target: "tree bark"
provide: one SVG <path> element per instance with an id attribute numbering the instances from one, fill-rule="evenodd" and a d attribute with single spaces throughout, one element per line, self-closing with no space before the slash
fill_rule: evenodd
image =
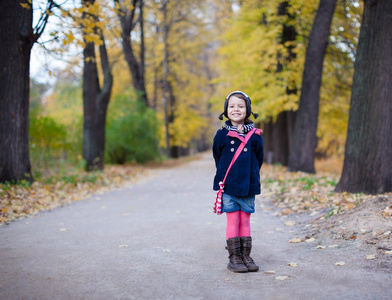
<path id="1" fill-rule="evenodd" d="M 388 0 L 365 0 L 364 10 L 356 58 L 352 92 L 343 170 L 341 178 L 335 190 L 337 192 L 361 192 L 375 194 L 392 191 L 392 104 L 391 96 L 392 92 L 392 18 L 392 2 Z"/>
<path id="2" fill-rule="evenodd" d="M 290 150 L 292 146 L 292 138 L 293 128 L 295 120 L 295 112 L 291 111 L 282 111 L 278 116 L 273 129 L 273 163 L 277 163 L 286 166 L 288 165 L 288 161 Z"/>
<path id="3" fill-rule="evenodd" d="M 143 8 L 143 0 L 132 0 L 132 9 L 129 11 L 121 4 L 119 0 L 114 0 L 118 7 L 118 15 L 121 25 L 122 46 L 126 62 L 127 62 L 132 78 L 135 90 L 140 93 L 140 98 L 148 107 L 148 99 L 145 84 L 145 67 L 144 54 L 145 50 L 144 41 L 144 31 Z M 131 36 L 131 33 L 139 21 L 140 27 L 140 37 L 141 41 L 140 48 L 140 61 L 138 61 L 134 53 Z M 134 22 L 136 7 L 139 1 L 139 18 Z"/>
<path id="4" fill-rule="evenodd" d="M 316 15 L 310 36 L 306 56 L 299 107 L 296 118 L 293 140 L 293 146 L 290 153 L 288 166 L 290 171 L 301 171 L 309 173 L 315 173 L 314 162 L 315 150 L 317 143 L 317 128 L 318 120 L 320 91 L 322 72 L 322 67 L 329 36 L 331 23 L 336 4 L 336 0 L 321 0 Z"/>
<path id="5" fill-rule="evenodd" d="M 104 77 L 104 81 L 102 89 L 100 87 L 97 67 L 96 63 L 95 46 L 94 42 L 87 42 L 83 52 L 84 56 L 83 87 L 83 103 L 84 111 L 83 134 L 83 157 L 86 162 L 86 170 L 89 171 L 97 169 L 103 170 L 104 166 L 105 130 L 107 108 L 110 98 L 113 83 L 113 79 L 109 63 L 103 33 L 99 31 L 101 37 L 102 43 L 99 47 L 101 63 Z M 83 6 L 93 5 L 96 0 L 83 0 Z M 97 17 L 85 13 L 83 18 L 90 17 L 96 19 Z"/>
<path id="6" fill-rule="evenodd" d="M 172 154 L 170 148 L 171 147 L 169 125 L 170 121 L 169 110 L 169 87 L 168 76 L 169 72 L 168 67 L 168 59 L 169 55 L 168 44 L 168 39 L 169 27 L 167 19 L 167 7 L 168 1 L 164 1 L 162 6 L 163 16 L 163 36 L 164 50 L 163 71 L 164 75 L 163 82 L 163 98 L 162 100 L 164 109 L 165 131 L 166 151 L 166 155 L 170 158 Z"/>
<path id="7" fill-rule="evenodd" d="M 39 37 L 44 29 L 52 6 L 52 1 L 48 1 L 47 13 L 43 14 L 38 24 L 38 28 L 33 29 L 32 24 L 33 13 L 32 10 L 32 4 L 26 0 L 18 1 L 0 1 L 0 78 L 1 85 L 0 90 L 0 182 L 24 180 L 33 181 L 29 156 L 29 96 L 30 86 L 29 73 L 31 50 L 33 45 Z"/>
<path id="8" fill-rule="evenodd" d="M 264 122 L 263 135 L 264 147 L 265 157 L 265 161 L 268 165 L 273 163 L 274 155 L 274 146 L 273 148 L 274 142 L 274 136 L 273 131 L 274 125 L 272 119 L 273 118 L 268 118 L 268 120 Z"/>

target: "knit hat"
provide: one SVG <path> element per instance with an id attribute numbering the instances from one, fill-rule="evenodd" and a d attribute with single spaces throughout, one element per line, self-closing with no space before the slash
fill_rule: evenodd
<path id="1" fill-rule="evenodd" d="M 243 96 L 246 100 L 246 118 L 244 119 L 248 119 L 252 113 L 255 119 L 259 116 L 258 115 L 257 113 L 253 113 L 251 107 L 251 101 L 248 95 L 241 91 L 236 91 L 232 92 L 226 97 L 224 105 L 224 111 L 223 113 L 219 115 L 219 119 L 222 120 L 224 115 L 228 119 L 227 110 L 229 98 L 233 95 L 238 94 Z"/>

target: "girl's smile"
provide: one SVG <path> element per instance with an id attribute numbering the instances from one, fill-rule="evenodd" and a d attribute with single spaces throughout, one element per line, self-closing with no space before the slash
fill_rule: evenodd
<path id="1" fill-rule="evenodd" d="M 234 95 L 232 96 L 231 96 L 228 102 L 227 113 L 228 116 L 233 126 L 243 125 L 246 117 L 246 104 L 245 100 Z"/>

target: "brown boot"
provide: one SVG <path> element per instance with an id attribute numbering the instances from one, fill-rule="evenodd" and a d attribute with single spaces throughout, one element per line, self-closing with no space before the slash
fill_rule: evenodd
<path id="1" fill-rule="evenodd" d="M 250 256 L 251 251 L 252 247 L 252 239 L 249 235 L 249 237 L 242 237 L 240 238 L 241 242 L 241 252 L 242 260 L 247 268 L 249 272 L 257 272 L 259 269 L 259 267 L 255 264 L 253 260 Z"/>
<path id="2" fill-rule="evenodd" d="M 244 273 L 248 272 L 248 269 L 244 264 L 241 257 L 241 244 L 240 237 L 236 237 L 234 238 L 229 238 L 227 241 L 227 245 L 226 249 L 228 250 L 229 254 L 229 263 L 227 266 L 228 269 L 234 272 L 239 273 Z"/>

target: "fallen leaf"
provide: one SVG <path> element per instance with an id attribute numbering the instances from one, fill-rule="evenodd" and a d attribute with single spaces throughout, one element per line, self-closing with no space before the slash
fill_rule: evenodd
<path id="1" fill-rule="evenodd" d="M 267 271 L 264 271 L 265 274 L 271 275 L 275 274 L 275 271 L 271 270 Z"/>
<path id="2" fill-rule="evenodd" d="M 168 249 L 164 249 L 163 252 L 170 252 L 172 251 Z"/>
<path id="3" fill-rule="evenodd" d="M 284 225 L 289 226 L 293 226 L 297 223 L 294 221 L 286 221 L 284 224 Z"/>
<path id="4" fill-rule="evenodd" d="M 289 240 L 289 243 L 298 243 L 302 242 L 302 239 L 298 237 L 296 238 L 292 238 L 294 239 Z"/>
<path id="5" fill-rule="evenodd" d="M 288 276 L 276 276 L 275 279 L 278 280 L 284 280 L 288 278 Z"/>
<path id="6" fill-rule="evenodd" d="M 121 245 L 118 247 L 123 248 L 128 247 L 128 245 Z"/>
<path id="7" fill-rule="evenodd" d="M 290 209 L 285 209 L 280 213 L 283 215 L 285 215 L 293 213 L 294 212 Z"/>
<path id="8" fill-rule="evenodd" d="M 297 264 L 293 262 L 289 263 L 288 262 L 288 266 L 293 267 L 297 267 Z"/>
<path id="9" fill-rule="evenodd" d="M 308 243 L 316 241 L 315 240 L 315 238 L 310 238 L 304 241 L 307 242 L 308 242 Z"/>
<path id="10" fill-rule="evenodd" d="M 375 255 L 366 255 L 366 259 L 371 260 L 375 259 L 376 258 Z"/>
<path id="11" fill-rule="evenodd" d="M 385 254 L 387 254 L 392 255 L 392 250 L 390 251 L 386 251 Z"/>
<path id="12" fill-rule="evenodd" d="M 63 232 L 68 230 L 65 228 L 60 228 L 62 229 L 58 229 Z"/>
<path id="13" fill-rule="evenodd" d="M 335 244 L 333 245 L 329 245 L 328 248 L 336 248 L 339 246 Z"/>
<path id="14" fill-rule="evenodd" d="M 342 262 L 338 262 L 334 264 L 337 266 L 344 266 L 345 264 L 345 263 L 341 261 Z"/>
<path id="15" fill-rule="evenodd" d="M 324 246 L 319 245 L 315 248 L 318 249 L 324 249 L 326 247 Z"/>

